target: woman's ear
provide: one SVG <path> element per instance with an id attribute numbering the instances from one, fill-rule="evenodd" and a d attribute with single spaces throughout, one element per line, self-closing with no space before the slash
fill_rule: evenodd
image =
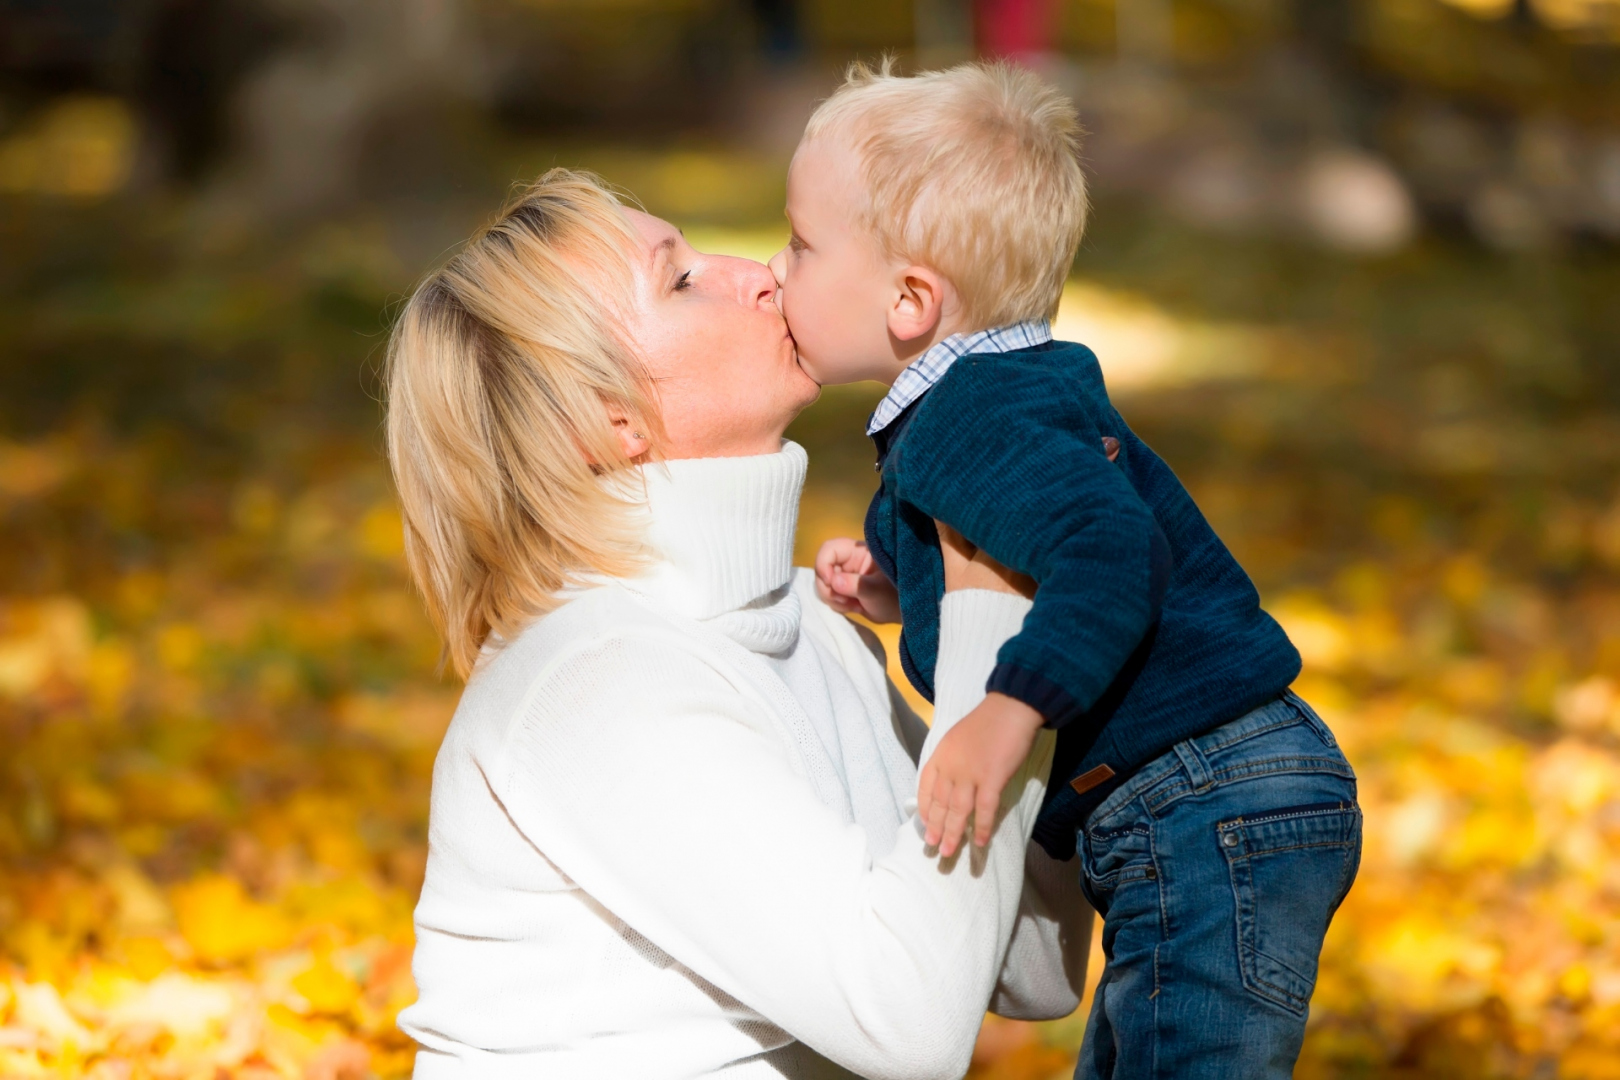
<path id="1" fill-rule="evenodd" d="M 621 406 L 609 403 L 607 407 L 607 413 L 622 452 L 627 459 L 633 460 L 647 453 L 651 447 L 651 440 L 641 429 L 646 426 L 635 421 Z"/>
<path id="2" fill-rule="evenodd" d="M 941 275 L 929 268 L 913 265 L 900 270 L 896 276 L 894 296 L 888 311 L 888 329 L 895 338 L 901 341 L 911 341 L 929 334 L 940 324 L 946 300 L 946 283 Z"/>

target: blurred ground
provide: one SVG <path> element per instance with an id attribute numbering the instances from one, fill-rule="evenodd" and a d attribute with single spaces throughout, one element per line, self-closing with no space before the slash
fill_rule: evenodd
<path id="1" fill-rule="evenodd" d="M 0 1077 L 404 1076 L 412 1054 L 392 1018 L 409 999 L 410 912 L 421 878 L 430 762 L 457 695 L 401 569 L 398 519 L 381 453 L 376 372 L 390 314 L 422 271 L 495 208 L 508 184 L 557 163 L 596 168 L 709 248 L 764 258 L 780 243 L 781 178 L 795 123 L 833 74 L 803 53 L 842 26 L 831 2 L 806 6 L 797 59 L 773 69 L 742 64 L 695 96 L 743 90 L 726 116 L 671 100 L 636 129 L 622 122 L 641 93 L 671 96 L 730 32 L 694 1 L 646 17 L 667 44 L 599 71 L 588 46 L 617 34 L 588 19 L 532 42 L 515 22 L 497 89 L 394 79 L 386 19 L 327 51 L 293 46 L 243 75 L 220 151 L 173 83 L 0 82 Z M 1620 304 L 1620 165 L 1613 48 L 1561 53 L 1552 32 L 1597 38 L 1611 7 L 1382 0 L 1321 8 L 1370 12 L 1349 46 L 1329 31 L 1292 32 L 1237 78 L 1167 79 L 1153 65 L 1220 55 L 1225 13 L 1283 6 L 1177 3 L 1171 37 L 1147 22 L 1119 28 L 1133 64 L 1043 60 L 1085 105 L 1098 204 L 1057 329 L 1097 348 L 1123 414 L 1181 475 L 1306 655 L 1299 690 L 1329 718 L 1360 773 L 1368 834 L 1361 876 L 1330 934 L 1299 1076 L 1620 1078 Z M 874 479 L 862 427 L 877 388 L 830 389 L 790 432 L 812 454 L 799 555 L 831 535 L 856 533 Z M 1067 1077 L 1084 1014 L 1050 1025 L 987 1024 L 974 1077 Z M 643 81 L 589 114 L 567 99 L 567 80 L 617 79 L 626 71 Z M 1106 6 L 1065 5 L 1062 48 L 1089 47 Z M 838 47 L 872 49 L 892 33 L 871 20 Z M 461 71 L 448 44 L 425 69 Z"/>

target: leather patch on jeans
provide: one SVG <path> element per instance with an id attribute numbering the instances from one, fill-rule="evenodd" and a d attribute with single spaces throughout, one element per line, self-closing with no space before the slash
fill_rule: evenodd
<path id="1" fill-rule="evenodd" d="M 1070 781 L 1070 785 L 1076 793 L 1082 795 L 1115 776 L 1115 772 L 1108 764 L 1102 764 L 1076 777 Z"/>

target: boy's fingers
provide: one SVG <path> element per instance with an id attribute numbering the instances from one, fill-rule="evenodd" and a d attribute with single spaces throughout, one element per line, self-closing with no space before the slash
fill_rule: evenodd
<path id="1" fill-rule="evenodd" d="M 843 538 L 825 541 L 818 551 L 815 561 L 815 569 L 818 577 L 830 577 L 842 566 L 854 545 L 853 541 Z"/>
<path id="2" fill-rule="evenodd" d="M 948 791 L 940 789 L 945 785 L 937 784 L 931 796 L 925 818 L 925 843 L 931 847 L 940 847 L 945 837 L 945 827 L 949 810 L 948 803 Z"/>
<path id="3" fill-rule="evenodd" d="M 930 818 L 933 811 L 934 801 L 933 797 L 937 780 L 937 771 L 932 760 L 923 769 L 919 778 L 918 790 L 917 813 L 925 828 L 925 841 L 931 844 L 936 841 L 928 839 L 932 829 Z"/>
<path id="4" fill-rule="evenodd" d="M 939 844 L 941 855 L 947 857 L 955 854 L 958 849 L 968 818 L 974 807 L 974 791 L 971 785 L 958 784 L 953 786 L 949 802 L 949 809 L 945 816 L 942 837 Z"/>
<path id="5" fill-rule="evenodd" d="M 1001 791 L 991 784 L 981 784 L 977 792 L 974 809 L 974 819 L 975 823 L 973 842 L 978 847 L 985 847 L 990 840 L 999 806 Z"/>
<path id="6" fill-rule="evenodd" d="M 860 606 L 850 598 L 841 595 L 832 588 L 828 583 L 818 578 L 816 582 L 816 593 L 819 599 L 833 609 L 845 613 L 856 609 Z"/>

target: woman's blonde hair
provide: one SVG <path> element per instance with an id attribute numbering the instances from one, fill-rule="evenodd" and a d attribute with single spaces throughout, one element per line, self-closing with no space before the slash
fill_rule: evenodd
<path id="1" fill-rule="evenodd" d="M 444 657 L 460 676 L 468 677 L 486 640 L 511 638 L 525 623 L 557 605 L 556 593 L 584 572 L 623 576 L 642 563 L 641 532 L 624 497 L 601 477 L 628 464 L 607 411 L 615 407 L 638 426 L 658 423 L 648 383 L 603 297 L 629 297 L 637 236 L 613 194 L 591 175 L 555 168 L 527 188 L 457 254 L 418 285 L 393 329 L 386 364 L 388 452 L 403 511 L 406 561 L 444 643 Z"/>
<path id="2" fill-rule="evenodd" d="M 842 86 L 811 115 L 803 139 L 836 136 L 853 149 L 860 163 L 864 202 L 859 219 L 885 255 L 930 267 L 948 278 L 959 292 L 970 330 L 1053 316 L 1085 227 L 1088 200 L 1079 155 L 1080 126 L 1075 108 L 1063 94 L 1029 70 L 1004 62 L 977 62 L 906 77 L 894 73 L 892 58 L 875 68 L 852 63 Z"/>

